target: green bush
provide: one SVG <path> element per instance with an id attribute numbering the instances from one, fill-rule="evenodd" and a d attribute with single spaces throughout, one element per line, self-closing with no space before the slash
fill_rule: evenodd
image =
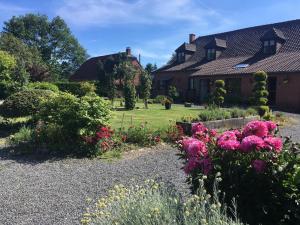
<path id="1" fill-rule="evenodd" d="M 231 118 L 235 118 L 246 117 L 248 115 L 246 110 L 235 107 L 230 109 L 231 117 Z"/>
<path id="2" fill-rule="evenodd" d="M 134 84 L 130 82 L 126 82 L 124 89 L 125 108 L 129 110 L 133 110 L 135 107 L 136 100 L 135 98 L 136 92 Z"/>
<path id="3" fill-rule="evenodd" d="M 224 102 L 224 97 L 226 94 L 227 93 L 225 89 L 224 90 L 225 86 L 225 82 L 222 80 L 216 80 L 215 83 L 215 90 L 213 96 L 213 100 L 214 104 L 220 107 Z"/>
<path id="4" fill-rule="evenodd" d="M 132 185 L 127 188 L 122 185 L 117 185 L 110 191 L 108 196 L 98 200 L 96 206 L 84 214 L 80 222 L 84 225 L 111 225 L 115 224 L 122 225 L 194 225 L 242 225 L 238 220 L 234 214 L 234 219 L 227 217 L 221 204 L 218 198 L 217 190 L 213 197 L 207 194 L 204 188 L 199 189 L 198 195 L 194 195 L 184 200 L 181 195 L 177 192 L 173 186 L 167 186 L 161 182 L 157 182 L 153 180 L 147 180 L 143 185 Z"/>
<path id="5" fill-rule="evenodd" d="M 5 99 L 11 95 L 12 94 L 16 92 L 16 88 L 14 84 L 14 83 L 8 81 L 2 80 L 4 81 L 0 81 L 0 99 Z"/>
<path id="6" fill-rule="evenodd" d="M 95 84 L 87 82 L 55 82 L 54 84 L 58 87 L 60 91 L 67 92 L 79 97 L 81 97 L 90 93 L 91 93 L 95 92 L 96 88 Z"/>
<path id="7" fill-rule="evenodd" d="M 262 117 L 269 111 L 269 107 L 267 105 L 268 101 L 268 97 L 269 93 L 268 93 L 266 85 L 267 84 L 267 80 L 268 74 L 263 71 L 259 71 L 253 74 L 253 75 L 255 82 L 253 90 L 253 93 L 252 100 L 254 104 L 257 108 L 257 110 L 260 116 Z"/>
<path id="8" fill-rule="evenodd" d="M 200 121 L 207 121 L 218 120 L 227 119 L 231 118 L 231 113 L 229 111 L 221 109 L 215 108 L 216 109 L 201 110 L 199 116 Z"/>
<path id="9" fill-rule="evenodd" d="M 167 97 L 163 95 L 157 95 L 153 100 L 153 102 L 159 104 L 163 104 L 164 101 Z"/>
<path id="10" fill-rule="evenodd" d="M 46 90 L 39 90 L 35 89 L 37 90 L 26 90 L 18 92 L 8 97 L 3 103 L 0 107 L 0 114 L 4 117 L 12 118 L 16 117 L 20 117 L 29 116 L 35 114 L 39 109 L 40 104 L 45 100 L 51 99 L 51 97 L 55 95 L 52 91 Z"/>
<path id="11" fill-rule="evenodd" d="M 22 127 L 21 127 L 19 131 L 13 135 L 9 137 L 9 141 L 8 141 L 10 145 L 17 146 L 21 144 L 25 144 L 31 142 L 33 139 L 33 130 L 31 128 L 24 126 Z"/>
<path id="12" fill-rule="evenodd" d="M 29 83 L 28 86 L 29 89 L 33 89 L 48 90 L 55 92 L 59 92 L 59 89 L 55 84 L 47 82 L 35 82 L 33 83 Z"/>

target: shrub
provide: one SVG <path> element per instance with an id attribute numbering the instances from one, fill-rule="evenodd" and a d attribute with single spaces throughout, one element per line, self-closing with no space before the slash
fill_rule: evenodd
<path id="1" fill-rule="evenodd" d="M 231 118 L 231 113 L 229 111 L 217 108 L 210 108 L 212 109 L 202 110 L 200 111 L 199 116 L 199 120 L 202 121 L 207 121 L 218 120 L 227 119 Z"/>
<path id="2" fill-rule="evenodd" d="M 181 140 L 184 135 L 184 131 L 182 127 L 178 125 L 170 125 L 166 131 L 165 134 L 164 140 L 167 140 L 165 141 L 173 143 L 180 140 Z"/>
<path id="3" fill-rule="evenodd" d="M 24 126 L 20 128 L 18 132 L 13 135 L 9 137 L 9 144 L 12 145 L 16 146 L 22 144 L 30 142 L 33 140 L 33 130 L 31 128 Z"/>
<path id="4" fill-rule="evenodd" d="M 96 205 L 92 210 L 85 212 L 80 222 L 84 225 L 110 225 L 114 224 L 125 225 L 152 225 L 156 224 L 163 225 L 196 225 L 200 224 L 221 225 L 236 225 L 241 224 L 238 220 L 227 217 L 222 206 L 219 201 L 217 192 L 212 198 L 207 194 L 202 186 L 199 190 L 198 195 L 194 195 L 184 201 L 180 194 L 175 189 L 175 188 L 153 180 L 147 180 L 143 185 L 132 185 L 127 188 L 122 185 L 117 185 L 110 191 L 108 196 L 98 200 Z"/>
<path id="5" fill-rule="evenodd" d="M 226 94 L 225 86 L 225 82 L 222 80 L 216 80 L 215 83 L 215 90 L 213 96 L 213 101 L 215 105 L 220 106 L 224 103 L 224 97 Z"/>
<path id="6" fill-rule="evenodd" d="M 181 153 L 181 157 L 185 159 L 184 171 L 189 175 L 192 189 L 195 192 L 199 186 L 199 178 L 205 178 L 205 186 L 211 194 L 214 189 L 213 184 L 216 176 L 220 182 L 219 185 L 221 191 L 225 193 L 224 199 L 226 203 L 230 203 L 235 196 L 238 212 L 243 222 L 250 224 L 263 224 L 267 225 L 276 224 L 300 224 L 300 186 L 299 177 L 300 159 L 298 156 L 300 144 L 294 144 L 288 139 L 283 143 L 282 139 L 275 136 L 278 127 L 273 122 L 253 121 L 244 126 L 243 130 L 234 130 L 226 131 L 215 138 L 214 136 L 210 135 L 210 131 L 200 123 L 196 124 L 192 127 L 193 137 L 183 139 L 180 145 Z"/>
<path id="7" fill-rule="evenodd" d="M 131 82 L 126 82 L 124 89 L 125 106 L 125 108 L 129 110 L 133 110 L 135 107 L 136 100 L 135 98 L 136 92 L 134 84 Z"/>
<path id="8" fill-rule="evenodd" d="M 0 107 L 0 114 L 4 117 L 12 117 L 10 118 L 28 116 L 35 114 L 39 109 L 41 103 L 45 100 L 50 98 L 55 95 L 52 91 L 46 90 L 25 90 L 16 93 L 8 97 L 3 103 Z"/>
<path id="9" fill-rule="evenodd" d="M 233 108 L 232 108 L 229 110 L 231 114 L 231 118 L 235 118 L 246 117 L 248 115 L 246 110 L 235 107 Z"/>
<path id="10" fill-rule="evenodd" d="M 17 91 L 17 89 L 14 83 L 12 82 L 7 81 L 3 80 L 4 81 L 0 81 L 0 99 L 5 99 Z"/>
<path id="11" fill-rule="evenodd" d="M 179 98 L 179 94 L 175 86 L 170 86 L 168 92 L 168 96 L 175 101 L 176 100 Z"/>
<path id="12" fill-rule="evenodd" d="M 163 95 L 157 95 L 154 99 L 153 101 L 154 103 L 163 104 L 164 101 L 167 97 Z"/>
<path id="13" fill-rule="evenodd" d="M 254 104 L 257 108 L 259 114 L 262 118 L 268 111 L 269 113 L 269 108 L 267 105 L 269 92 L 266 90 L 267 78 L 268 77 L 267 74 L 263 71 L 259 71 L 253 74 L 253 75 L 255 82 L 253 89 L 253 93 L 252 100 Z"/>
<path id="14" fill-rule="evenodd" d="M 33 89 L 48 90 L 58 93 L 56 92 L 59 92 L 59 89 L 55 84 L 47 82 L 35 82 L 33 83 L 29 83 L 28 86 L 29 89 Z"/>
<path id="15" fill-rule="evenodd" d="M 140 77 L 140 91 L 139 91 L 141 96 L 140 96 L 144 101 L 145 107 L 147 110 L 148 106 L 148 99 L 150 98 L 151 92 L 152 80 L 150 75 L 147 71 L 143 71 Z"/>
<path id="16" fill-rule="evenodd" d="M 60 91 L 67 92 L 79 97 L 95 92 L 96 88 L 95 84 L 94 84 L 87 82 L 55 82 L 54 84 L 58 87 Z"/>

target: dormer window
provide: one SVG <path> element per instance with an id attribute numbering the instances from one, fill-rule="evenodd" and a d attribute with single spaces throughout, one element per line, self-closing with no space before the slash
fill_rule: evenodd
<path id="1" fill-rule="evenodd" d="M 216 57 L 216 50 L 214 48 L 210 48 L 208 49 L 207 50 L 207 60 L 214 60 Z"/>
<path id="2" fill-rule="evenodd" d="M 185 60 L 185 53 L 183 52 L 178 52 L 177 55 L 177 61 L 180 62 L 184 62 Z"/>
<path id="3" fill-rule="evenodd" d="M 267 40 L 263 41 L 263 50 L 265 54 L 274 54 L 276 51 L 276 44 L 275 40 Z"/>

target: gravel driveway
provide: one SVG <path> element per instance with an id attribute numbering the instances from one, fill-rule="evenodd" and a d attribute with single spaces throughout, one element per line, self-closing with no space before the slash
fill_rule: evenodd
<path id="1" fill-rule="evenodd" d="M 141 182 L 148 178 L 160 177 L 165 181 L 170 181 L 180 190 L 184 193 L 188 193 L 187 187 L 184 182 L 186 178 L 180 168 L 182 165 L 176 155 L 176 150 L 166 146 L 159 146 L 159 149 L 146 149 L 125 154 L 123 159 L 112 162 L 101 160 L 77 159 L 70 159 L 58 161 L 37 161 L 30 159 L 14 159 L 6 158 L 4 154 L 0 152 L 0 225 L 68 225 L 79 224 L 79 219 L 87 204 L 86 198 L 96 198 L 106 193 L 109 188 L 116 184 L 125 184 Z"/>

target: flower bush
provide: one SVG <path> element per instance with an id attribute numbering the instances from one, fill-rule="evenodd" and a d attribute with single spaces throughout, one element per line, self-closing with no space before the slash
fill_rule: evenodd
<path id="1" fill-rule="evenodd" d="M 199 186 L 199 178 L 205 177 L 205 186 L 211 192 L 213 192 L 213 181 L 217 175 L 220 181 L 219 185 L 222 192 L 225 192 L 224 199 L 227 204 L 231 202 L 231 199 L 235 198 L 237 203 L 238 212 L 243 222 L 250 224 L 300 224 L 300 161 L 298 148 L 300 145 L 293 143 L 288 139 L 284 140 L 276 135 L 278 129 L 275 123 L 268 121 L 252 121 L 240 130 L 229 130 L 217 135 L 213 132 L 208 130 L 202 123 L 194 124 L 192 128 L 193 137 L 186 137 L 179 141 L 180 154 L 185 160 L 184 171 L 189 177 L 189 182 L 194 193 Z"/>

